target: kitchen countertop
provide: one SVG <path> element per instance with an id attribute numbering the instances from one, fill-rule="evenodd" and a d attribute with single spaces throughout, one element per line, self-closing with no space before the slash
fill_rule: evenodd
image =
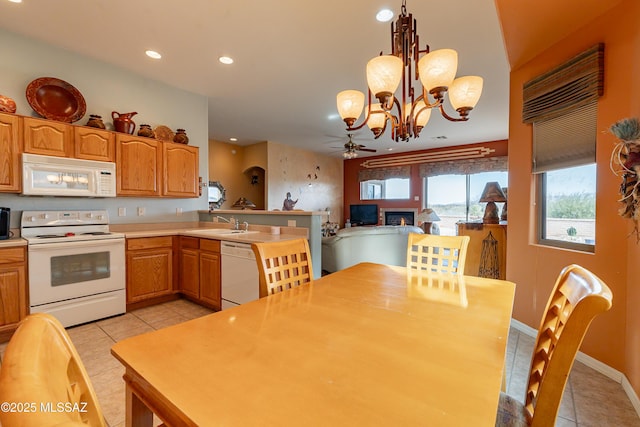
<path id="1" fill-rule="evenodd" d="M 124 234 L 126 238 L 137 238 L 181 235 L 202 238 L 250 243 L 288 240 L 303 237 L 308 238 L 308 229 L 301 227 L 280 227 L 280 234 L 271 234 L 271 226 L 259 225 L 250 225 L 249 230 L 259 232 L 231 234 L 211 234 L 206 230 L 217 229 L 230 229 L 226 224 L 203 222 L 178 222 L 174 223 L 155 223 L 133 224 L 110 224 L 110 231 Z M 14 237 L 4 240 L 0 240 L 0 249 L 4 248 L 27 245 L 27 241 L 19 236 L 19 230 L 14 230 Z"/>
<path id="2" fill-rule="evenodd" d="M 2 248 L 20 246 L 25 246 L 27 245 L 27 241 L 17 236 L 19 236 L 19 232 L 17 233 L 14 232 L 14 237 L 8 238 L 10 239 L 0 240 L 0 249 Z"/>
<path id="3" fill-rule="evenodd" d="M 174 223 L 136 224 L 114 224 L 110 225 L 110 231 L 124 233 L 126 238 L 136 238 L 166 236 L 181 235 L 186 236 L 219 240 L 251 243 L 287 240 L 303 237 L 308 238 L 308 229 L 301 227 L 278 227 L 280 230 L 280 234 L 271 234 L 271 226 L 249 224 L 249 230 L 253 233 L 223 234 L 211 234 L 210 230 L 231 228 L 226 224 L 205 222 L 178 222 Z"/>

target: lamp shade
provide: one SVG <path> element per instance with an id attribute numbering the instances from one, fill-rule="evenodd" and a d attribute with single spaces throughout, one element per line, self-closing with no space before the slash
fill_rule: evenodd
<path id="1" fill-rule="evenodd" d="M 421 128 L 425 126 L 429 120 L 431 113 L 431 108 L 427 108 L 424 100 L 419 100 L 416 104 L 414 108 L 414 120 L 417 126 Z"/>
<path id="2" fill-rule="evenodd" d="M 440 49 L 431 52 L 423 56 L 418 63 L 418 72 L 423 86 L 427 91 L 439 87 L 449 87 L 452 83 L 455 77 L 457 70 L 458 60 L 456 51 L 451 49 Z"/>
<path id="3" fill-rule="evenodd" d="M 402 59 L 396 56 L 390 55 L 381 55 L 370 60 L 367 64 L 366 70 L 368 86 L 372 93 L 379 99 L 383 96 L 393 95 L 399 85 L 402 78 L 403 64 Z"/>
<path id="4" fill-rule="evenodd" d="M 501 188 L 498 182 L 487 182 L 480 198 L 479 202 L 506 202 L 506 197 Z"/>
<path id="5" fill-rule="evenodd" d="M 359 118 L 364 106 L 364 93 L 354 90 L 345 90 L 337 94 L 337 108 L 340 115 L 343 120 L 348 119 L 353 119 L 354 123 Z"/>
<path id="6" fill-rule="evenodd" d="M 372 130 L 377 129 L 381 129 L 385 126 L 385 122 L 387 118 L 382 108 L 380 103 L 375 103 L 371 105 L 371 109 L 369 119 L 367 122 L 367 126 Z"/>
<path id="7" fill-rule="evenodd" d="M 483 78 L 476 76 L 466 76 L 455 79 L 449 89 L 449 99 L 451 104 L 455 110 L 464 109 L 471 109 L 475 107 L 481 95 L 483 87 Z"/>

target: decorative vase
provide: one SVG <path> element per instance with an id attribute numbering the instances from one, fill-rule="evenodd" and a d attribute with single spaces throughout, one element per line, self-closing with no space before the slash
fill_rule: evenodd
<path id="1" fill-rule="evenodd" d="M 138 132 L 138 136 L 146 137 L 151 138 L 155 138 L 155 133 L 150 126 L 151 125 L 145 124 L 140 124 Z"/>
<path id="2" fill-rule="evenodd" d="M 120 113 L 113 111 L 112 114 L 114 129 L 118 132 L 130 134 L 133 134 L 136 126 L 132 119 L 133 116 L 137 114 L 137 112 L 125 113 Z"/>
<path id="3" fill-rule="evenodd" d="M 177 129 L 173 141 L 177 143 L 188 144 L 189 140 L 188 136 L 186 134 L 184 129 Z"/>
<path id="4" fill-rule="evenodd" d="M 15 101 L 11 98 L 6 96 L 0 95 L 0 112 L 13 113 L 15 113 L 17 108 L 16 105 Z"/>
<path id="5" fill-rule="evenodd" d="M 86 126 L 91 127 L 102 129 L 105 129 L 105 125 L 102 120 L 102 116 L 98 115 L 91 114 L 89 119 L 86 124 Z"/>

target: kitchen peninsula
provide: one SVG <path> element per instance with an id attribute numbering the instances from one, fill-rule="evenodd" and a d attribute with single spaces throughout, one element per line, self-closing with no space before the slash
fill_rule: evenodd
<path id="1" fill-rule="evenodd" d="M 231 241 L 247 248 L 249 243 L 291 239 L 308 236 L 308 229 L 301 227 L 275 227 L 267 225 L 250 224 L 247 231 L 230 229 L 229 224 L 208 222 L 190 222 L 111 225 L 111 231 L 124 234 L 126 238 L 127 298 L 127 311 L 173 299 L 180 295 L 216 310 L 222 309 L 221 282 L 221 260 L 224 258 L 220 248 Z"/>
<path id="2" fill-rule="evenodd" d="M 221 216 L 228 219 L 233 218 L 242 224 L 245 221 L 252 225 L 257 224 L 282 227 L 295 227 L 308 229 L 308 236 L 315 278 L 320 277 L 321 272 L 322 230 L 322 224 L 327 221 L 328 212 L 324 211 L 304 211 L 300 210 L 284 211 L 250 210 L 215 210 L 211 211 L 198 211 L 201 223 L 208 223 L 214 221 L 215 216 Z"/>

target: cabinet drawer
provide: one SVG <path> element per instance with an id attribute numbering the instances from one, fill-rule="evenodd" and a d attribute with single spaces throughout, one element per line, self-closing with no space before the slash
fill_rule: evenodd
<path id="1" fill-rule="evenodd" d="M 127 250 L 136 250 L 153 248 L 164 247 L 172 247 L 172 236 L 163 236 L 161 237 L 139 238 L 127 239 Z"/>
<path id="2" fill-rule="evenodd" d="M 198 238 L 182 236 L 180 239 L 180 242 L 181 248 L 185 248 L 198 249 L 199 247 L 199 239 Z"/>
<path id="3" fill-rule="evenodd" d="M 216 252 L 219 253 L 220 251 L 220 240 L 200 239 L 200 249 L 204 251 Z"/>
<path id="4" fill-rule="evenodd" d="M 10 248 L 0 249 L 0 264 L 22 263 L 25 262 L 25 247 L 16 247 L 14 248 Z"/>

